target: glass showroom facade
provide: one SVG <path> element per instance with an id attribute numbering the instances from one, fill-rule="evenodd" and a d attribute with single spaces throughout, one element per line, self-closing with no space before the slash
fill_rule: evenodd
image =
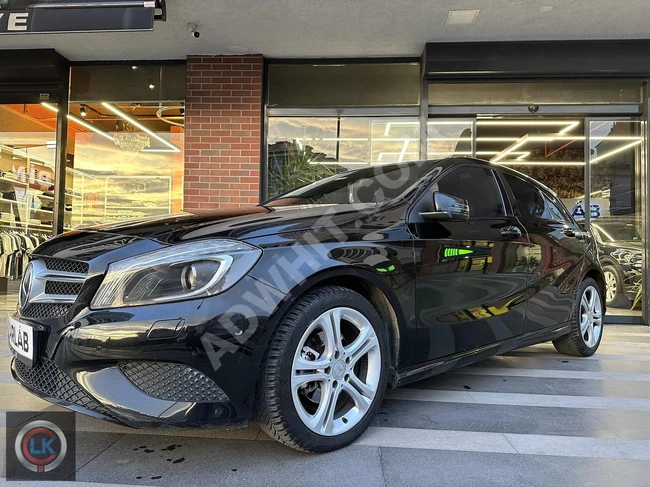
<path id="1" fill-rule="evenodd" d="M 622 46 L 598 43 L 580 45 L 568 54 L 552 43 L 531 43 L 527 46 L 487 45 L 469 51 L 466 45 L 428 45 L 422 58 L 341 60 L 265 60 L 262 99 L 259 192 L 261 200 L 329 175 L 365 166 L 455 156 L 476 157 L 526 173 L 553 189 L 577 219 L 596 235 L 609 286 L 609 318 L 619 322 L 641 322 L 647 300 L 647 218 L 648 84 L 650 65 L 637 54 L 647 52 L 644 42 Z M 32 51 L 29 65 L 50 67 L 27 70 L 24 60 L 8 51 L 0 55 L 10 69 L 0 75 L 0 230 L 17 242 L 15 256 L 24 256 L 40 241 L 63 230 L 133 218 L 158 216 L 183 211 L 189 155 L 217 146 L 220 141 L 186 136 L 186 126 L 203 121 L 188 117 L 190 103 L 185 62 L 90 63 L 72 66 L 53 52 Z M 25 259 L 17 257 L 4 271 L 6 278 L 19 277 Z M 592 66 L 580 53 L 601 48 L 601 55 Z M 546 256 L 550 266 L 562 266 L 561 258 Z M 622 48 L 628 61 L 620 63 Z M 616 69 L 602 70 L 610 62 Z"/>

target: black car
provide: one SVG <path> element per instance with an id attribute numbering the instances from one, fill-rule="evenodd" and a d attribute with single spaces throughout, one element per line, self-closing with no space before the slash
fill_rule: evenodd
<path id="1" fill-rule="evenodd" d="M 632 217 L 618 216 L 603 217 L 593 221 L 591 227 L 597 244 L 599 257 L 603 270 L 606 286 L 605 300 L 608 307 L 629 309 L 637 300 L 642 284 L 643 260 L 643 244 L 638 229 L 641 223 Z"/>
<path id="2" fill-rule="evenodd" d="M 10 342 L 16 356 L 11 365 L 15 379 L 34 394 L 75 411 L 133 426 L 206 426 L 243 427 L 254 419 L 274 438 L 297 449 L 319 452 L 340 448 L 357 439 L 375 418 L 387 386 L 396 387 L 524 346 L 551 340 L 560 352 L 584 357 L 596 352 L 602 336 L 604 279 L 591 238 L 581 230 L 552 191 L 515 171 L 474 159 L 448 159 L 372 167 L 337 175 L 290 192 L 258 206 L 203 215 L 187 214 L 106 226 L 63 234 L 37 248 L 22 283 L 19 309 L 10 319 Z"/>

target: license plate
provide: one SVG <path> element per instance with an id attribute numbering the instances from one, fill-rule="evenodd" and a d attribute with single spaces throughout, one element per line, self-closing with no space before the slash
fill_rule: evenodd
<path id="1" fill-rule="evenodd" d="M 9 332 L 8 334 L 9 344 L 11 348 L 16 354 L 18 358 L 29 365 L 33 365 L 35 359 L 36 341 L 36 333 L 33 327 L 24 323 L 20 322 L 9 316 Z"/>

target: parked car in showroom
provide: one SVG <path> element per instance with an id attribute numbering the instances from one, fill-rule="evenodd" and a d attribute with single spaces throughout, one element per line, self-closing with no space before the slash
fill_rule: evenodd
<path id="1" fill-rule="evenodd" d="M 605 283 L 593 240 L 579 227 L 552 191 L 520 173 L 481 160 L 454 158 L 444 160 L 376 166 L 340 174 L 286 193 L 258 206 L 203 215 L 187 214 L 104 226 L 66 233 L 37 248 L 22 282 L 18 310 L 10 319 L 10 342 L 15 355 L 11 368 L 15 379 L 32 393 L 72 410 L 135 427 L 162 426 L 205 426 L 242 427 L 256 420 L 271 437 L 302 451 L 323 452 L 343 447 L 358 438 L 374 420 L 387 387 L 396 387 L 521 347 L 552 340 L 559 352 L 586 357 L 598 350 L 603 330 Z"/>
<path id="2" fill-rule="evenodd" d="M 608 307 L 629 309 L 635 301 L 642 285 L 643 257 L 643 244 L 638 230 L 639 222 L 634 217 L 618 216 L 614 217 L 602 217 L 592 222 L 591 227 L 597 244 L 599 257 L 603 271 L 606 285 L 605 300 Z"/>

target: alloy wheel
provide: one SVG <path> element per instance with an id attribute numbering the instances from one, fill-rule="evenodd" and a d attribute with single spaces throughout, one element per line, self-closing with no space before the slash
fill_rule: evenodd
<path id="1" fill-rule="evenodd" d="M 604 275 L 606 286 L 606 300 L 608 303 L 612 302 L 615 298 L 617 294 L 617 281 L 616 277 L 613 272 L 609 271 L 605 271 Z"/>
<path id="2" fill-rule="evenodd" d="M 584 291 L 580 303 L 580 332 L 585 343 L 589 348 L 593 348 L 597 344 L 602 332 L 602 324 L 603 322 L 601 297 L 597 289 L 592 286 L 588 286 Z"/>
<path id="3" fill-rule="evenodd" d="M 338 307 L 326 311 L 312 322 L 302 336 L 292 362 L 291 379 L 291 391 L 294 405 L 298 415 L 305 426 L 315 433 L 325 436 L 336 436 L 350 430 L 360 422 L 371 407 L 379 386 L 382 362 L 379 341 L 373 326 L 362 313 L 347 307 Z"/>

